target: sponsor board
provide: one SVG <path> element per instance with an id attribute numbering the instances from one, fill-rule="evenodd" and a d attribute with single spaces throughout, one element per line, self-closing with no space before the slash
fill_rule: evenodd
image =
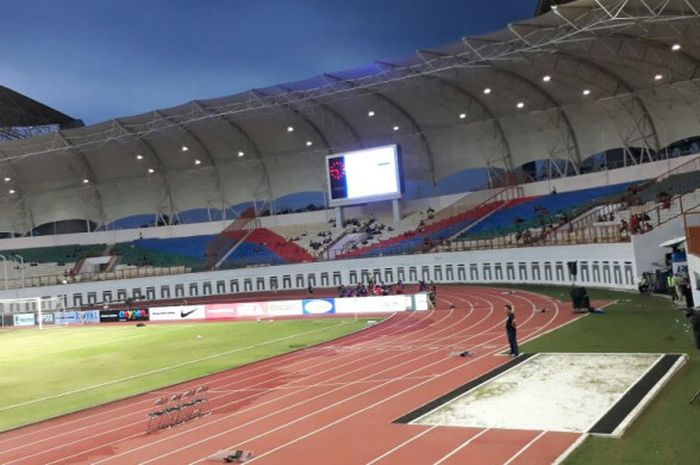
<path id="1" fill-rule="evenodd" d="M 114 310 L 103 310 L 99 312 L 100 322 L 116 322 L 139 321 L 149 321 L 149 310 L 144 308 L 144 309 Z"/>
<path id="2" fill-rule="evenodd" d="M 42 313 L 42 322 L 44 325 L 47 324 L 54 324 L 54 314 L 52 313 Z"/>
<path id="3" fill-rule="evenodd" d="M 55 312 L 54 315 L 54 323 L 58 325 L 85 324 L 100 323 L 100 312 L 97 310 L 89 310 L 87 311 L 77 311 Z"/>
<path id="4" fill-rule="evenodd" d="M 302 315 L 302 300 L 290 300 L 288 301 L 250 302 L 246 302 L 223 304 L 210 304 L 205 306 L 206 320 L 245 318 L 277 317 L 282 316 L 298 316 Z"/>
<path id="5" fill-rule="evenodd" d="M 148 309 L 151 321 L 174 321 L 197 320 L 205 319 L 206 315 L 204 305 L 191 305 L 189 306 L 154 307 Z"/>
<path id="6" fill-rule="evenodd" d="M 36 321 L 35 314 L 31 313 L 22 313 L 18 314 L 13 314 L 13 326 L 34 326 Z"/>
<path id="7" fill-rule="evenodd" d="M 216 304 L 206 305 L 206 318 L 214 320 L 219 319 L 248 318 L 255 317 L 262 317 L 266 315 L 267 303 L 265 302 L 246 302 L 242 303 Z"/>
<path id="8" fill-rule="evenodd" d="M 335 299 L 330 298 L 326 299 L 320 298 L 318 299 L 306 299 L 302 300 L 303 314 L 308 315 L 318 315 L 331 314 L 335 313 Z"/>
<path id="9" fill-rule="evenodd" d="M 343 298 L 335 299 L 335 309 L 336 313 L 341 314 L 370 313 L 382 313 L 402 311 L 411 311 L 414 309 L 413 302 L 413 296 L 409 295 L 397 295 L 393 296 L 373 296 L 363 297 Z"/>
<path id="10" fill-rule="evenodd" d="M 301 316 L 303 313 L 303 306 L 301 300 L 288 300 L 286 301 L 272 301 L 268 302 L 268 309 L 267 307 L 269 317 L 282 316 Z"/>
<path id="11" fill-rule="evenodd" d="M 414 294 L 414 310 L 419 311 L 423 311 L 428 310 L 428 295 L 429 294 L 425 293 Z"/>

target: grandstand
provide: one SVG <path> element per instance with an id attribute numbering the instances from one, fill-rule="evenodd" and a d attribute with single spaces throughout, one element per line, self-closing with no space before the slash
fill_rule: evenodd
<path id="1" fill-rule="evenodd" d="M 30 139 L 9 137 L 0 146 L 7 186 L 0 209 L 1 249 L 9 262 L 7 288 L 42 287 L 75 296 L 76 302 L 101 302 L 106 294 L 131 296 L 133 289 L 158 288 L 154 293 L 231 292 L 339 284 L 373 272 L 388 281 L 441 280 L 543 280 L 544 263 L 534 249 L 541 246 L 576 247 L 569 255 L 590 257 L 589 265 L 608 269 L 595 284 L 631 288 L 639 275 L 664 258 L 640 252 L 659 236 L 679 234 L 682 215 L 699 203 L 696 95 L 688 91 L 681 100 L 675 94 L 694 85 L 699 52 L 691 39 L 696 27 L 696 13 L 684 1 L 659 2 L 650 8 L 639 0 L 624 2 L 614 12 L 600 3 L 578 2 L 539 2 L 537 16 L 492 33 L 425 50 L 401 60 L 386 61 L 221 98 L 203 100 L 83 127 L 78 121 L 4 88 L 19 110 L 3 112 L 3 128 L 53 124 L 55 131 L 35 133 Z M 393 142 L 402 147 L 402 200 L 333 207 L 327 198 L 323 164 L 325 155 Z M 485 249 L 514 249 L 511 261 L 497 262 L 483 254 Z M 602 243 L 615 247 L 614 260 L 584 248 Z M 28 120 L 26 115 L 42 113 L 44 120 Z M 645 219 L 633 232 L 624 226 Z M 524 262 L 525 272 L 506 271 Z M 125 290 L 119 280 L 133 280 Z"/>

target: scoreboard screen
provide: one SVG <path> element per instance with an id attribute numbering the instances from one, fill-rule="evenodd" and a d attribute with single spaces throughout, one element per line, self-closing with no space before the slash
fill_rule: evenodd
<path id="1" fill-rule="evenodd" d="M 402 187 L 399 146 L 391 145 L 326 156 L 326 169 L 328 185 L 329 202 L 330 206 L 338 206 L 401 198 Z"/>

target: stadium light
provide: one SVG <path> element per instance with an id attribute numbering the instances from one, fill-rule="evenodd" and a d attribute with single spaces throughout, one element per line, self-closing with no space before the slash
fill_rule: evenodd
<path id="1" fill-rule="evenodd" d="M 393 126 L 393 131 L 397 131 L 401 128 L 397 125 Z"/>
<path id="2" fill-rule="evenodd" d="M 139 154 L 136 155 L 137 160 L 142 160 L 144 158 L 143 155 Z"/>
<path id="3" fill-rule="evenodd" d="M 305 143 L 307 147 L 309 147 L 313 145 L 313 142 L 309 140 L 307 141 L 305 142 L 307 143 Z"/>
<path id="4" fill-rule="evenodd" d="M 675 52 L 680 50 L 682 48 L 680 44 L 676 43 L 671 46 L 671 50 Z"/>
<path id="5" fill-rule="evenodd" d="M 238 151 L 238 157 L 242 157 L 246 154 L 242 151 Z"/>
<path id="6" fill-rule="evenodd" d="M 663 79 L 663 75 L 661 74 L 656 74 L 654 77 L 655 82 L 656 81 L 659 81 Z"/>
<path id="7" fill-rule="evenodd" d="M 153 174 L 155 170 L 153 168 L 149 168 L 148 171 L 149 174 Z"/>
<path id="8" fill-rule="evenodd" d="M 89 179 L 85 178 L 84 178 L 82 182 L 84 183 L 82 184 L 87 184 L 89 183 Z"/>
<path id="9" fill-rule="evenodd" d="M 294 127 L 292 126 L 288 126 L 287 128 L 287 132 L 290 133 L 294 131 Z"/>
<path id="10" fill-rule="evenodd" d="M 10 182 L 11 180 L 11 178 L 9 177 L 5 177 L 4 180 L 6 182 Z"/>
<path id="11" fill-rule="evenodd" d="M 184 144 L 181 148 L 182 151 L 185 152 L 189 150 L 189 148 L 185 145 Z"/>
<path id="12" fill-rule="evenodd" d="M 584 89 L 582 92 L 583 95 L 586 96 L 590 95 L 591 91 L 588 89 Z"/>
<path id="13" fill-rule="evenodd" d="M 522 102 L 518 102 L 516 105 L 517 108 L 520 109 L 524 108 L 525 105 L 524 102 L 520 101 Z"/>
<path id="14" fill-rule="evenodd" d="M 372 110 L 371 109 L 368 113 L 368 117 L 373 117 L 375 116 L 375 112 Z"/>
<path id="15" fill-rule="evenodd" d="M 459 116 L 460 119 L 465 119 L 467 116 L 467 114 L 465 113 L 460 113 Z"/>
<path id="16" fill-rule="evenodd" d="M 483 90 L 483 93 L 487 95 L 491 93 L 491 88 L 488 87 Z"/>
<path id="17" fill-rule="evenodd" d="M 549 82 L 551 81 L 551 77 L 550 75 L 546 75 L 542 77 L 542 80 L 545 82 Z"/>
<path id="18" fill-rule="evenodd" d="M 201 164 L 201 160 L 199 159 L 195 159 L 194 163 L 195 165 L 199 165 Z"/>
<path id="19" fill-rule="evenodd" d="M 558 9 L 558 5 L 554 4 L 550 6 L 551 10 L 556 10 Z"/>

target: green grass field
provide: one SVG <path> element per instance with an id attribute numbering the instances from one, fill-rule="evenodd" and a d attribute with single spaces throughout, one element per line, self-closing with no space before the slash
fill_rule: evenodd
<path id="1" fill-rule="evenodd" d="M 331 319 L 306 319 L 277 321 L 154 325 L 138 328 L 133 325 L 106 325 L 68 328 L 48 327 L 44 330 L 17 330 L 0 332 L 0 431 L 191 379 L 336 338 L 365 327 L 367 320 Z M 40 400 L 55 395 L 60 397 Z"/>
<path id="2" fill-rule="evenodd" d="M 564 465 L 584 465 L 599 464 L 622 465 L 688 465 L 700 463 L 700 440 L 696 437 L 700 423 L 700 400 L 689 406 L 689 400 L 700 387 L 700 353 L 694 345 L 692 332 L 687 332 L 684 326 L 687 322 L 681 310 L 675 307 L 666 298 L 642 296 L 636 293 L 590 290 L 591 299 L 620 300 L 618 304 L 608 307 L 606 315 L 590 315 L 575 323 L 523 345 L 522 350 L 526 352 L 637 352 L 688 353 L 690 360 L 634 422 L 621 439 L 613 439 L 590 437 L 565 461 Z M 519 288 L 553 296 L 564 301 L 569 301 L 568 288 L 541 286 L 518 286 Z"/>

